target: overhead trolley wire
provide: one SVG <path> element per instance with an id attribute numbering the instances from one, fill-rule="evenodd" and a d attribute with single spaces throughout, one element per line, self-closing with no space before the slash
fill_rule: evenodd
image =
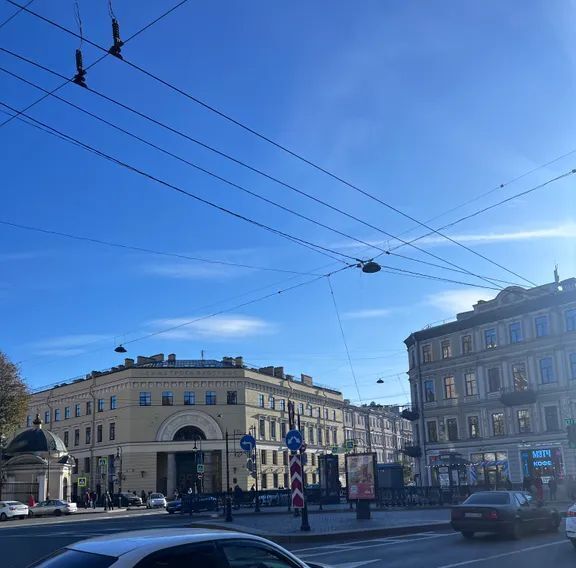
<path id="1" fill-rule="evenodd" d="M 484 255 L 446 235 L 372 194 L 292 150 L 251 128 L 245 124 L 169 82 L 123 57 L 122 61 L 126 64 L 205 108 L 232 123 L 263 140 L 271 144 L 277 148 L 367 197 L 377 202 L 398 214 L 448 240 L 454 244 L 491 263 L 532 285 L 536 284 L 506 267 L 490 259 Z M 5 0 L 51 25 L 71 35 L 78 36 L 75 32 L 50 19 L 22 6 L 13 0 Z M 92 41 L 84 40 L 94 47 L 103 51 L 108 52 L 106 48 Z M 440 259 L 447 263 L 445 259 Z"/>
<path id="2" fill-rule="evenodd" d="M 58 100 L 93 118 L 190 166 L 233 187 L 306 220 L 359 243 L 390 255 L 388 250 L 384 249 L 377 245 L 364 241 L 297 212 L 229 180 L 163 148 L 75 104 L 55 94 L 11 71 L 1 67 L 0 70 L 11 76 L 52 96 Z M 244 163 L 201 142 L 161 122 L 93 89 L 87 88 L 100 97 L 142 117 L 214 152 L 243 165 Z M 418 247 L 414 248 L 454 267 L 454 269 L 395 253 L 394 256 L 415 262 L 419 262 L 445 270 L 452 270 L 479 278 L 491 284 L 498 282 L 503 282 L 507 284 L 516 284 L 516 283 L 490 277 L 485 277 L 459 267 L 459 266 L 436 255 Z M 362 220 L 280 180 L 250 166 L 245 165 L 250 169 L 305 196 L 365 225 L 375 229 L 392 238 L 397 238 L 391 234 Z M 59 77 L 64 76 L 38 63 L 5 48 L 0 47 L 0 50 L 16 58 Z"/>

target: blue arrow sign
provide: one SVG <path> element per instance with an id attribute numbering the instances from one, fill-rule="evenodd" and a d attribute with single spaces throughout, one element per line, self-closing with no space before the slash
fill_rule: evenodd
<path id="1" fill-rule="evenodd" d="M 256 441 L 254 437 L 252 435 L 246 434 L 241 438 L 239 443 L 241 448 L 245 451 L 247 452 L 251 452 L 256 446 Z"/>
<path id="2" fill-rule="evenodd" d="M 301 448 L 303 441 L 301 432 L 297 430 L 290 430 L 286 435 L 285 441 L 288 449 L 292 451 L 297 451 Z"/>

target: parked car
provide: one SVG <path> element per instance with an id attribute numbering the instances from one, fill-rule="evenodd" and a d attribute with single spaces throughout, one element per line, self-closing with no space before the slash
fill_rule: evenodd
<path id="1" fill-rule="evenodd" d="M 561 517 L 557 510 L 528 500 L 523 492 L 505 491 L 483 491 L 472 494 L 463 504 L 451 508 L 451 524 L 454 530 L 461 532 L 465 538 L 472 538 L 476 532 L 502 533 L 518 540 L 526 531 L 542 530 L 557 531 L 560 525 Z"/>
<path id="2" fill-rule="evenodd" d="M 59 516 L 63 514 L 68 515 L 77 512 L 77 507 L 76 503 L 60 500 L 48 500 L 37 503 L 34 507 L 29 508 L 29 517 L 48 515 L 54 515 Z"/>
<path id="3" fill-rule="evenodd" d="M 29 509 L 28 506 L 18 501 L 0 501 L 0 521 L 5 521 L 12 518 L 27 518 Z"/>
<path id="4" fill-rule="evenodd" d="M 114 505 L 119 507 L 134 506 L 138 507 L 143 505 L 142 499 L 138 496 L 128 492 L 122 492 L 113 496 L 113 501 Z"/>
<path id="5" fill-rule="evenodd" d="M 165 496 L 161 493 L 151 493 L 147 500 L 146 506 L 148 509 L 157 508 L 165 508 L 167 503 Z"/>
<path id="6" fill-rule="evenodd" d="M 576 504 L 567 510 L 566 519 L 566 534 L 567 538 L 571 541 L 574 547 L 576 548 Z"/>
<path id="7" fill-rule="evenodd" d="M 193 496 L 189 501 L 192 512 L 207 511 L 214 511 L 218 509 L 218 499 L 212 496 L 204 496 L 201 495 L 197 496 Z M 169 514 L 173 514 L 177 512 L 182 512 L 183 508 L 182 505 L 182 499 L 177 499 L 167 503 L 166 510 Z M 188 513 L 190 510 L 185 504 L 184 508 L 184 512 Z"/>
<path id="8" fill-rule="evenodd" d="M 101 568 L 133 568 L 137 566 L 193 566 L 290 566 L 294 568 L 319 568 L 320 565 L 303 561 L 280 546 L 263 538 L 245 533 L 200 529 L 172 529 L 134 531 L 111 534 L 73 543 L 57 551 L 42 561 L 34 565 L 34 568 L 82 568 L 86 566 Z"/>

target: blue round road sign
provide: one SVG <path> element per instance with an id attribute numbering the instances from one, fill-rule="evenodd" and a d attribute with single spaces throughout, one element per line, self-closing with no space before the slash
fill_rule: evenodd
<path id="1" fill-rule="evenodd" d="M 301 447 L 303 442 L 302 433 L 298 430 L 290 430 L 286 435 L 285 439 L 287 448 L 292 451 L 298 451 Z"/>
<path id="2" fill-rule="evenodd" d="M 256 441 L 254 437 L 252 435 L 246 434 L 240 440 L 240 446 L 244 451 L 249 452 L 253 450 L 256 446 Z"/>

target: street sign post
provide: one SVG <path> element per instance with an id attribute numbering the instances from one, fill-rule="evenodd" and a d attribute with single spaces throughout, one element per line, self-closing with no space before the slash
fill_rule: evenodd
<path id="1" fill-rule="evenodd" d="M 576 418 L 566 418 L 565 420 L 565 424 L 568 425 L 576 425 Z"/>
<path id="2" fill-rule="evenodd" d="M 247 435 L 242 436 L 239 443 L 241 448 L 246 452 L 252 452 L 256 446 L 256 442 L 255 438 L 251 435 L 249 434 L 245 434 Z"/>
<path id="3" fill-rule="evenodd" d="M 302 468 L 299 454 L 293 454 L 290 458 L 291 495 L 291 504 L 294 509 L 302 509 L 304 505 L 303 483 L 302 476 Z"/>
<path id="4" fill-rule="evenodd" d="M 301 432 L 298 430 L 293 429 L 293 430 L 288 431 L 285 438 L 286 446 L 288 449 L 294 452 L 298 451 L 303 445 L 303 440 Z"/>

